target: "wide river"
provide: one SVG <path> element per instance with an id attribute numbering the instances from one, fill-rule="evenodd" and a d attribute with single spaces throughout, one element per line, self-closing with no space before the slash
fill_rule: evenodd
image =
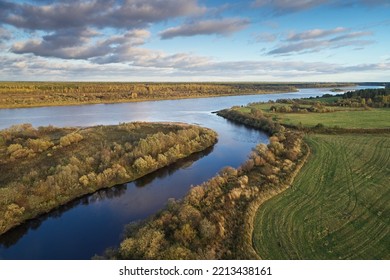
<path id="1" fill-rule="evenodd" d="M 0 259 L 89 259 L 96 254 L 102 254 L 106 248 L 119 246 L 125 225 L 133 221 L 144 219 L 163 208 L 169 198 L 182 198 L 191 186 L 201 183 L 214 176 L 222 167 L 229 166 L 237 167 L 245 161 L 251 150 L 258 143 L 267 143 L 268 139 L 267 135 L 259 131 L 235 124 L 215 115 L 211 112 L 237 105 L 245 105 L 251 102 L 274 100 L 280 98 L 296 98 L 314 96 L 330 93 L 327 89 L 303 89 L 299 92 L 278 94 L 235 96 L 223 97 L 111 104 L 13 109 L 0 109 L 0 129 L 21 123 L 30 123 L 36 126 L 52 125 L 57 126 L 83 126 L 117 124 L 121 122 L 142 121 L 169 121 L 196 124 L 213 129 L 218 133 L 218 142 L 214 147 L 133 182 L 104 190 L 77 200 L 50 213 L 25 223 L 0 237 Z"/>

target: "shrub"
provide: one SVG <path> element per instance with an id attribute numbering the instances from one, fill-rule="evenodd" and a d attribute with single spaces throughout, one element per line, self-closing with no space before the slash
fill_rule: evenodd
<path id="1" fill-rule="evenodd" d="M 64 147 L 71 145 L 72 143 L 76 143 L 81 141 L 82 139 L 83 141 L 83 136 L 81 134 L 77 133 L 71 133 L 69 134 L 64 136 L 60 138 L 60 144 L 63 148 Z"/>

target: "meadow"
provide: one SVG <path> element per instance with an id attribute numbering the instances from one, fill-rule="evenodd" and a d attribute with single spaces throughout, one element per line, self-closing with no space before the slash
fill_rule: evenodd
<path id="1" fill-rule="evenodd" d="M 296 178 L 291 187 L 281 194 L 269 200 L 259 207 L 256 217 L 253 238 L 253 242 L 255 249 L 261 258 L 268 259 L 390 259 L 390 253 L 389 247 L 390 241 L 390 190 L 387 185 L 390 174 L 389 162 L 390 154 L 390 134 L 376 135 L 359 134 L 341 135 L 325 135 L 311 134 L 306 136 L 305 140 L 310 146 L 311 154 L 306 164 Z"/>
<path id="2" fill-rule="evenodd" d="M 359 108 L 350 108 L 346 107 L 340 108 L 326 107 L 334 110 L 333 112 L 321 113 L 294 113 L 272 112 L 270 110 L 271 106 L 282 106 L 285 104 L 279 103 L 263 103 L 259 104 L 256 104 L 241 108 L 240 111 L 248 114 L 252 108 L 260 109 L 273 118 L 273 120 L 280 122 L 282 125 L 295 126 L 302 126 L 307 128 L 311 128 L 319 124 L 329 128 L 346 128 L 350 129 L 363 128 L 377 128 L 381 129 L 386 128 L 390 128 L 390 108 L 371 108 L 366 110 Z"/>

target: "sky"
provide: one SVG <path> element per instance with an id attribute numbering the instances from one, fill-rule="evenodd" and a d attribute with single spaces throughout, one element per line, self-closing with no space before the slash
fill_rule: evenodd
<path id="1" fill-rule="evenodd" d="M 296 82 L 358 82 L 371 81 L 390 82 L 390 0 L 250 0 L 238 1 L 204 0 L 38 0 L 0 1 L 0 81 L 169 81 L 187 81 L 191 82 L 206 81 Z"/>

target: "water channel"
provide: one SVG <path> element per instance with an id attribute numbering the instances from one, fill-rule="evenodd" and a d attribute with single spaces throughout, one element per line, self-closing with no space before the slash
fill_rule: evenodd
<path id="1" fill-rule="evenodd" d="M 191 186 L 201 183 L 214 176 L 222 167 L 229 166 L 237 167 L 245 161 L 251 150 L 258 143 L 267 143 L 268 139 L 267 135 L 259 131 L 235 124 L 215 115 L 211 112 L 237 105 L 245 105 L 251 102 L 274 100 L 281 98 L 296 98 L 314 96 L 330 93 L 328 89 L 303 89 L 299 92 L 279 94 L 235 96 L 225 97 L 141 102 L 133 103 L 109 104 L 13 109 L 0 109 L 0 129 L 21 123 L 30 123 L 36 126 L 52 125 L 57 126 L 83 126 L 116 124 L 120 122 L 143 121 L 170 121 L 196 124 L 213 129 L 219 134 L 218 142 L 214 147 L 150 174 L 134 182 L 103 190 L 91 195 L 78 199 L 71 203 L 13 229 L 0 237 L 0 259 L 89 259 L 96 254 L 102 254 L 106 248 L 118 246 L 121 240 L 124 226 L 130 222 L 146 218 L 164 207 L 169 198 L 182 198 Z"/>

